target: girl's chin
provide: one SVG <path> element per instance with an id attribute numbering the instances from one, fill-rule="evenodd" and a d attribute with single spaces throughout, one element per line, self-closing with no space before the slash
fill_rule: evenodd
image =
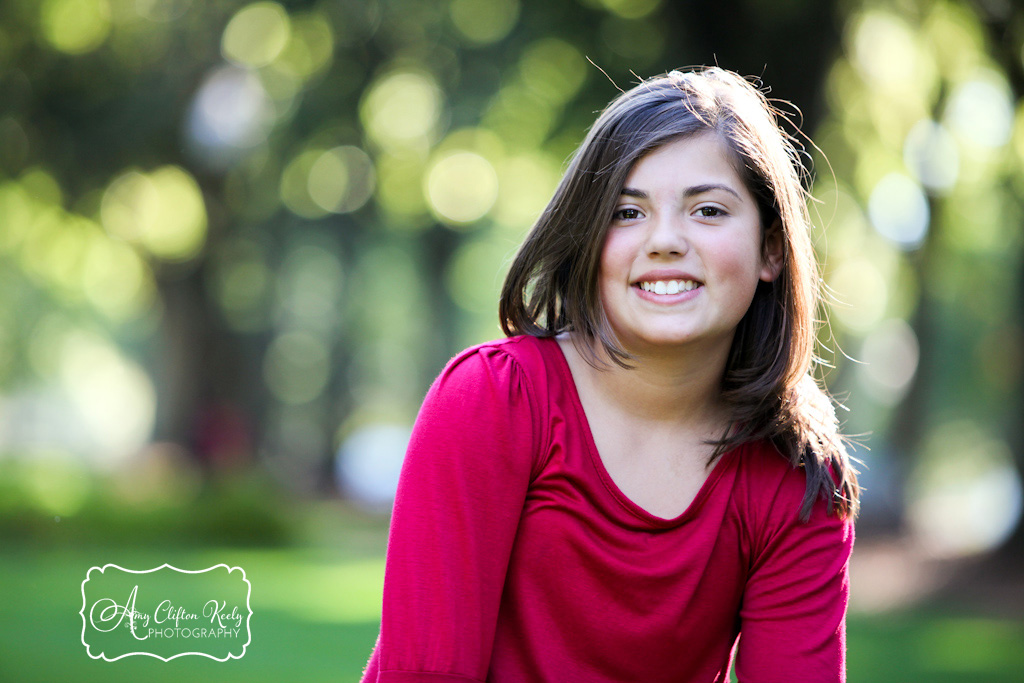
<path id="1" fill-rule="evenodd" d="M 708 353 L 709 347 L 723 347 L 727 350 L 732 341 L 733 333 L 717 333 L 678 329 L 676 330 L 665 330 L 649 331 L 638 333 L 616 333 L 627 352 L 640 355 L 660 355 L 676 353 L 683 354 L 699 349 L 700 353 Z"/>

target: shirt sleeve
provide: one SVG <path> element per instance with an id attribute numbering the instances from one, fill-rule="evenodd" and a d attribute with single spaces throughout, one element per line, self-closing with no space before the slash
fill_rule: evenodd
<path id="1" fill-rule="evenodd" d="M 766 514 L 767 519 L 752 564 L 740 612 L 740 637 L 736 660 L 737 680 L 742 683 L 841 683 L 845 681 L 845 620 L 849 591 L 848 566 L 854 540 L 853 522 L 827 513 L 827 504 L 820 500 L 814 507 L 810 521 L 804 524 L 798 518 L 805 482 L 799 471 L 791 470 L 782 483 Z"/>
<path id="2" fill-rule="evenodd" d="M 534 458 L 540 448 L 538 411 L 532 401 L 528 376 L 510 354 L 490 346 L 461 354 L 448 365 L 429 390 L 416 421 L 402 469 L 393 512 L 386 559 L 381 632 L 362 683 L 462 683 L 486 680 L 500 600 L 511 551 L 530 480 Z"/>

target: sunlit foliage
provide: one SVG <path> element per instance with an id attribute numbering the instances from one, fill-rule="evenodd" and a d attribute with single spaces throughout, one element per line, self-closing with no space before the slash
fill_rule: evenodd
<path id="1" fill-rule="evenodd" d="M 841 362 L 840 383 L 850 387 L 851 429 L 875 430 L 876 458 L 912 459 L 909 514 L 931 549 L 938 553 L 974 552 L 1003 542 L 1021 513 L 1021 486 L 1004 437 L 996 436 L 1004 420 L 1019 421 L 1012 388 L 1021 382 L 1020 319 L 1014 319 L 1024 244 L 1021 193 L 1015 181 L 1024 171 L 1014 123 L 1024 110 L 1020 91 L 1013 93 L 1005 66 L 996 61 L 980 17 L 969 4 L 951 2 L 865 2 L 853 11 L 846 28 L 844 55 L 836 61 L 826 84 L 831 112 L 817 139 L 831 160 L 834 175 L 818 172 L 816 188 L 825 202 L 820 212 L 828 229 L 826 282 L 841 302 L 832 319 L 844 347 L 863 363 Z M 992 382 L 993 367 L 1012 380 Z M 1014 350 L 993 345 L 993 338 L 1012 343 Z M 966 449 L 962 434 L 975 445 Z"/>

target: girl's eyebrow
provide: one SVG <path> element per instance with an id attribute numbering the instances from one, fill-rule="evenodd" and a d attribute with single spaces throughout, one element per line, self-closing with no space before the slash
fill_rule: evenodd
<path id="1" fill-rule="evenodd" d="M 689 187 L 683 192 L 683 196 L 688 198 L 694 196 L 716 190 L 724 191 L 732 195 L 737 199 L 742 200 L 741 195 L 731 187 L 725 184 L 713 183 L 708 183 Z"/>
<path id="2" fill-rule="evenodd" d="M 741 195 L 728 185 L 715 183 L 709 183 L 688 187 L 683 192 L 683 196 L 688 198 L 715 190 L 719 190 L 727 192 L 742 201 Z M 621 190 L 620 195 L 642 199 L 648 199 L 649 195 L 645 191 L 635 188 L 625 187 Z"/>

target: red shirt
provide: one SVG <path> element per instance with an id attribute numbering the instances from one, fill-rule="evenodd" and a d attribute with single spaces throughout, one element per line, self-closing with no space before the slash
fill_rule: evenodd
<path id="1" fill-rule="evenodd" d="M 521 336 L 476 346 L 453 358 L 429 390 L 414 429 L 397 492 L 388 547 L 380 638 L 363 678 L 363 683 L 574 682 L 662 681 L 704 683 L 728 680 L 730 654 L 740 634 L 736 660 L 737 679 L 759 683 L 844 682 L 845 616 L 848 593 L 848 562 L 854 540 L 852 523 L 828 514 L 821 500 L 808 523 L 798 521 L 806 477 L 766 444 L 748 444 L 722 456 L 686 512 L 671 520 L 654 516 L 630 501 L 611 480 L 597 452 L 565 358 L 555 340 Z"/>

